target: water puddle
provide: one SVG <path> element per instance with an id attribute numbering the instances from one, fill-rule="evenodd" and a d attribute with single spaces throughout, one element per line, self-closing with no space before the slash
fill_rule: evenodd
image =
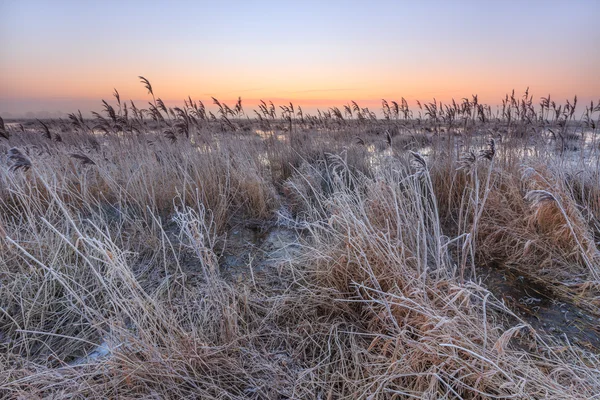
<path id="1" fill-rule="evenodd" d="M 265 228 L 241 226 L 231 230 L 227 237 L 219 262 L 222 276 L 229 280 L 236 282 L 255 282 L 258 277 L 264 278 L 269 273 L 290 262 L 301 253 L 300 236 L 296 229 L 281 225 L 276 225 Z"/>
<path id="2" fill-rule="evenodd" d="M 96 346 L 93 351 L 84 356 L 78 358 L 68 363 L 69 366 L 76 366 L 93 363 L 99 359 L 105 358 L 111 356 L 114 349 L 119 346 L 114 346 L 107 341 L 103 341 L 100 345 Z"/>
<path id="3" fill-rule="evenodd" d="M 594 315 L 572 304 L 560 300 L 546 287 L 512 269 L 495 266 L 480 267 L 479 275 L 488 289 L 498 298 L 504 300 L 508 307 L 532 326 L 536 331 L 545 333 L 563 341 L 567 338 L 570 343 L 575 344 L 594 352 L 600 352 L 600 319 L 598 315 Z"/>
<path id="4" fill-rule="evenodd" d="M 287 137 L 284 133 L 274 130 L 269 130 L 255 129 L 255 133 L 263 139 L 274 139 L 278 141 L 287 141 Z"/>

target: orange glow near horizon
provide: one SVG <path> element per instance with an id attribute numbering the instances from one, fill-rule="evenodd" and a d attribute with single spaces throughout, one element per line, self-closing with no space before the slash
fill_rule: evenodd
<path id="1" fill-rule="evenodd" d="M 13 4 L 1 3 L 0 10 L 9 22 L 0 28 L 0 44 L 7 56 L 0 58 L 0 115 L 22 115 L 29 111 L 85 111 L 99 108 L 101 98 L 109 100 L 115 87 L 123 99 L 144 102 L 151 99 L 137 77 L 142 74 L 153 84 L 155 95 L 171 105 L 180 104 L 189 96 L 210 105 L 212 96 L 229 105 L 241 96 L 246 107 L 253 107 L 262 99 L 279 105 L 290 101 L 308 108 L 340 106 L 354 100 L 367 107 L 379 107 L 382 98 L 399 101 L 404 96 L 413 108 L 416 101 L 449 101 L 478 94 L 480 101 L 494 105 L 514 89 L 520 95 L 528 86 L 535 99 L 550 94 L 559 101 L 578 95 L 582 101 L 598 100 L 600 96 L 600 55 L 596 44 L 600 38 L 594 19 L 600 3 L 592 1 L 546 8 L 534 5 L 522 5 L 520 9 L 509 13 L 500 2 L 473 7 L 473 1 L 435 2 L 420 5 L 382 1 L 372 8 L 349 7 L 343 10 L 331 5 L 320 6 L 320 14 L 313 14 L 297 6 L 277 6 L 268 2 L 256 6 L 239 3 L 227 9 L 217 5 L 189 6 L 189 16 L 159 7 L 127 4 L 117 17 L 96 5 L 59 2 L 54 5 L 28 0 Z M 553 24 L 570 27 L 554 37 L 542 29 Z"/>

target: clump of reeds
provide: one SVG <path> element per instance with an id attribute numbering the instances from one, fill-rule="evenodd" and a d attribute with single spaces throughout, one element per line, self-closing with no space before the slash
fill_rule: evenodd
<path id="1" fill-rule="evenodd" d="M 2 138 L 8 140 L 10 139 L 10 135 L 8 131 L 6 129 L 4 122 L 4 121 L 0 116 L 0 138 Z"/>
<path id="2" fill-rule="evenodd" d="M 10 170 L 13 171 L 21 170 L 26 171 L 30 169 L 32 164 L 28 157 L 22 152 L 17 148 L 11 148 L 8 152 L 8 159 L 13 164 L 10 166 Z"/>
<path id="3" fill-rule="evenodd" d="M 332 295 L 339 301 L 351 305 L 351 311 L 366 329 L 364 341 L 346 345 L 345 350 L 360 353 L 360 359 L 345 359 L 339 355 L 329 355 L 324 360 L 342 376 L 332 393 L 334 397 L 361 396 L 383 397 L 391 393 L 434 397 L 455 396 L 462 398 L 528 396 L 538 390 L 548 396 L 570 397 L 571 386 L 550 381 L 551 373 L 544 367 L 549 360 L 538 363 L 532 359 L 519 356 L 520 351 L 509 344 L 519 336 L 519 341 L 535 347 L 544 346 L 533 332 L 522 336 L 523 326 L 506 330 L 489 322 L 485 315 L 495 312 L 488 308 L 492 303 L 497 310 L 504 307 L 490 298 L 489 293 L 475 285 L 462 286 L 450 266 L 446 245 L 439 246 L 443 236 L 430 222 L 436 220 L 434 208 L 420 207 L 422 193 L 419 186 L 407 186 L 409 172 L 405 170 L 400 175 L 382 174 L 377 182 L 360 177 L 353 188 L 338 180 L 332 196 L 320 196 L 315 211 L 330 216 L 326 224 L 315 224 L 311 229 L 315 237 L 313 266 L 309 268 L 322 290 L 336 289 Z M 569 374 L 579 381 L 577 369 L 570 369 Z M 364 376 L 360 383 L 350 378 L 356 375 Z M 564 367 L 568 361 L 554 360 Z M 457 371 L 461 371 L 461 379 L 454 378 Z"/>

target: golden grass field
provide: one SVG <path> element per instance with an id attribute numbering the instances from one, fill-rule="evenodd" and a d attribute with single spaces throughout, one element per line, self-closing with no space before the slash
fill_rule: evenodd
<path id="1" fill-rule="evenodd" d="M 91 120 L 73 113 L 68 120 L 2 121 L 0 128 L 0 399 L 112 398 L 318 399 L 490 398 L 547 399 L 598 398 L 600 391 L 600 252 L 599 104 L 579 105 L 575 99 L 559 105 L 549 98 L 535 100 L 528 94 L 507 96 L 496 110 L 472 97 L 453 104 L 382 101 L 382 110 L 368 110 L 353 102 L 308 116 L 292 104 L 276 106 L 265 101 L 256 111 L 215 101 L 209 108 L 190 98 L 179 108 L 167 108 L 143 78 L 153 100 L 140 108 L 117 95 Z"/>

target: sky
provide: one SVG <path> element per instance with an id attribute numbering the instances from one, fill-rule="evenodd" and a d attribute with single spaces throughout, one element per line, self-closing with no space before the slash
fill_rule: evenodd
<path id="1" fill-rule="evenodd" d="M 137 77 L 141 75 L 151 80 L 156 95 L 170 105 L 182 104 L 187 95 L 210 104 L 212 95 L 227 104 L 241 96 L 247 109 L 262 99 L 279 104 L 290 101 L 310 109 L 342 105 L 353 99 L 363 106 L 378 108 L 382 98 L 397 100 L 404 96 L 412 106 L 415 99 L 448 101 L 478 93 L 480 101 L 495 105 L 514 88 L 520 94 L 528 87 L 536 100 L 549 93 L 561 102 L 576 95 L 583 101 L 600 100 L 600 0 L 558 1 L 551 0 L 457 1 L 350 1 L 163 1 L 133 1 L 0 0 L 0 117 L 57 116 L 80 109 L 84 112 L 101 109 L 100 99 L 110 99 L 115 87 L 124 99 L 132 99 L 141 105 L 151 99 Z"/>

